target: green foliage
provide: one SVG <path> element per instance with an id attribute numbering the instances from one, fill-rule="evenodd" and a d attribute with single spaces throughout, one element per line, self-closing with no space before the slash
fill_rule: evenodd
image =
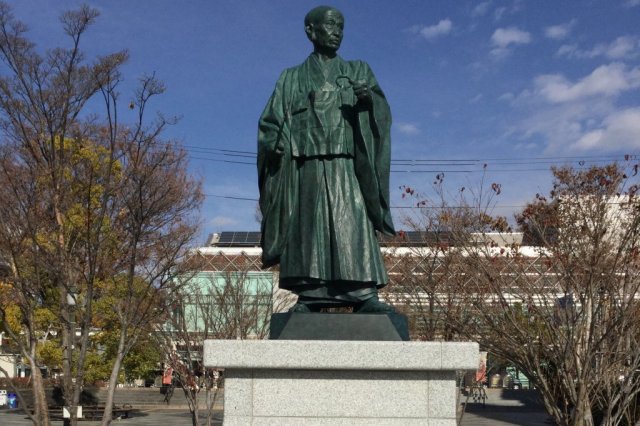
<path id="1" fill-rule="evenodd" d="M 39 365 L 48 367 L 51 370 L 56 370 L 62 368 L 63 352 L 61 347 L 59 341 L 53 340 L 48 340 L 38 345 L 37 350 L 37 356 Z"/>
<path id="2" fill-rule="evenodd" d="M 3 325 L 16 335 L 19 335 L 22 328 L 22 314 L 19 306 L 13 303 L 10 303 L 5 306 L 3 310 Z"/>
<path id="3" fill-rule="evenodd" d="M 149 338 L 141 338 L 131 349 L 127 354 L 123 360 L 123 368 L 119 375 L 119 382 L 132 381 L 139 378 L 149 378 L 156 369 L 161 361 L 160 355 L 160 351 Z M 92 380 L 108 380 L 112 367 L 117 355 L 119 331 L 111 329 L 106 329 L 92 337 L 92 364 L 98 371 L 92 376 Z"/>
<path id="4" fill-rule="evenodd" d="M 126 380 L 131 381 L 138 378 L 147 379 L 153 378 L 155 372 L 162 361 L 159 348 L 155 344 L 149 340 L 144 340 L 133 347 L 123 360 L 123 364 Z"/>
<path id="5" fill-rule="evenodd" d="M 85 367 L 85 379 L 86 383 L 94 383 L 97 381 L 108 381 L 110 376 L 113 363 L 113 360 L 107 359 L 105 355 L 95 350 L 87 352 L 87 355 Z"/>

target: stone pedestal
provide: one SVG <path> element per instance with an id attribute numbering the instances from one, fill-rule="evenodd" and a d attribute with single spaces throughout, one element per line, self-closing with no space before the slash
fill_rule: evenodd
<path id="1" fill-rule="evenodd" d="M 456 400 L 455 371 L 460 370 L 475 370 L 478 365 L 479 349 L 477 343 L 450 342 L 278 340 L 242 341 L 234 340 L 207 340 L 204 345 L 204 366 L 225 368 L 224 425 L 403 425 L 440 426 L 456 424 Z"/>

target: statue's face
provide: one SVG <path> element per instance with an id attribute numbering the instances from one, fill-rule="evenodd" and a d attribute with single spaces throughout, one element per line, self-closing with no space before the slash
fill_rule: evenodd
<path id="1" fill-rule="evenodd" d="M 341 13 L 336 10 L 328 10 L 322 19 L 312 25 L 310 36 L 314 46 L 329 50 L 336 51 L 339 49 L 343 37 L 344 19 L 341 14 Z"/>

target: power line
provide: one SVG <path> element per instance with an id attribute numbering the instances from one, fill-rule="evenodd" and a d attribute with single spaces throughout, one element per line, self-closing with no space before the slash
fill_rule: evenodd
<path id="1" fill-rule="evenodd" d="M 532 163 L 530 162 L 551 163 L 562 161 L 571 160 L 571 162 L 578 162 L 581 160 L 590 159 L 590 161 L 600 161 L 623 160 L 632 161 L 640 159 L 640 153 L 632 153 L 623 155 L 590 155 L 568 156 L 542 156 L 530 157 L 526 156 L 514 157 L 465 158 L 461 159 L 451 158 L 438 159 L 428 158 L 406 158 L 392 159 L 392 162 L 399 162 L 416 163 L 420 162 L 431 163 L 443 163 L 448 162 L 457 164 L 464 163 L 503 162 L 518 161 Z M 218 155 L 231 156 L 239 156 L 249 158 L 255 158 L 258 154 L 254 151 L 236 150 L 221 148 L 196 146 L 196 145 L 183 144 L 181 146 L 190 151 L 202 153 L 210 153 Z"/>
<path id="2" fill-rule="evenodd" d="M 211 197 L 243 201 L 247 201 L 258 202 L 259 200 L 254 198 L 231 196 L 222 195 L 214 194 L 203 194 L 207 197 Z M 421 209 L 425 208 L 430 209 L 442 208 L 439 206 L 392 206 L 389 208 L 396 209 Z M 498 205 L 491 208 L 518 208 L 525 207 L 525 205 Z M 473 207 L 467 206 L 446 206 L 446 208 L 471 208 Z"/>
<path id="3" fill-rule="evenodd" d="M 229 163 L 238 164 L 252 165 L 255 166 L 255 162 L 246 162 L 230 160 L 215 159 L 202 157 L 190 156 L 189 157 L 189 158 L 208 161 L 217 162 Z"/>
<path id="4" fill-rule="evenodd" d="M 562 156 L 536 156 L 472 158 L 442 158 L 438 159 L 430 158 L 399 158 L 391 159 L 391 166 L 416 167 L 428 165 L 432 167 L 437 166 L 457 167 L 482 166 L 482 170 L 438 170 L 437 172 L 476 173 L 485 169 L 489 165 L 491 171 L 502 171 L 493 167 L 504 165 L 517 165 L 546 164 L 553 165 L 561 163 L 576 163 L 580 166 L 615 161 L 635 161 L 640 159 L 640 153 L 631 153 L 633 154 Z M 241 161 L 224 158 L 228 157 L 236 157 L 250 159 L 255 159 L 257 155 L 256 151 L 236 150 L 223 148 L 205 147 L 185 144 L 181 146 L 190 152 L 207 155 L 203 156 L 188 155 L 191 158 L 197 160 L 248 165 L 255 165 L 255 161 Z M 525 171 L 529 172 L 540 171 L 545 171 L 549 169 L 526 169 L 512 170 L 508 169 L 504 172 Z M 431 170 L 416 170 L 415 173 L 431 173 Z M 394 170 L 395 174 L 409 171 Z"/>
<path id="5" fill-rule="evenodd" d="M 436 206 L 438 205 L 430 206 L 414 206 L 390 206 L 391 209 L 403 210 L 406 209 L 425 209 L 429 210 L 438 209 L 477 209 L 477 206 L 462 205 L 458 205 Z M 245 197 L 229 196 L 214 194 L 205 194 L 203 196 L 241 201 L 245 201 L 258 202 L 258 199 Z M 527 206 L 527 204 L 523 204 L 519 205 L 501 205 L 487 206 L 487 209 L 491 210 L 498 209 L 510 209 L 523 208 Z M 606 203 L 618 205 L 626 204 L 626 202 L 615 202 L 611 201 Z M 575 204 L 579 204 L 579 202 L 575 202 Z"/>
<path id="6" fill-rule="evenodd" d="M 203 194 L 204 196 L 209 197 L 238 200 L 243 201 L 250 201 L 257 202 L 260 200 L 256 199 L 243 197 L 229 196 L 220 195 L 214 194 Z"/>
<path id="7" fill-rule="evenodd" d="M 392 173 L 472 173 L 491 172 L 489 173 L 498 172 L 516 173 L 523 172 L 538 172 L 543 171 L 547 172 L 550 170 L 547 168 L 537 168 L 533 169 L 489 169 L 467 170 L 391 170 Z"/>
<path id="8" fill-rule="evenodd" d="M 549 161 L 547 162 L 527 162 L 493 163 L 475 170 L 455 170 L 447 169 L 425 170 L 391 170 L 394 172 L 418 172 L 422 173 L 429 172 L 441 172 L 474 173 L 486 171 L 506 171 L 510 172 L 525 171 L 548 171 L 548 168 L 528 169 L 498 169 L 490 166 L 510 166 L 521 165 L 544 164 L 554 165 L 559 163 Z M 416 161 L 407 163 L 401 163 L 392 159 L 391 166 L 411 167 L 428 166 L 455 166 L 480 166 L 481 162 L 473 163 L 425 163 Z M 207 161 L 240 164 L 255 166 L 256 161 L 242 161 L 227 159 L 205 157 L 189 155 L 191 159 Z M 608 162 L 608 160 L 596 160 L 592 161 L 581 161 L 579 165 L 594 164 Z M 237 157 L 246 158 L 251 158 L 243 155 L 237 155 Z M 236 157 L 236 155 L 229 155 L 232 157 Z"/>
<path id="9" fill-rule="evenodd" d="M 623 161 L 625 157 L 617 156 L 591 156 L 589 160 L 580 159 L 588 157 L 530 157 L 532 158 L 522 157 L 518 158 L 474 159 L 457 160 L 451 159 L 391 159 L 391 165 L 410 167 L 425 166 L 481 166 L 485 169 L 487 166 L 506 165 L 516 165 L 547 164 L 552 165 L 566 163 L 577 163 L 581 166 L 588 164 L 596 164 L 618 160 Z M 228 160 L 220 159 L 225 157 L 255 159 L 255 154 L 249 153 L 214 152 L 203 149 L 193 149 L 193 152 L 200 154 L 212 154 L 216 157 L 188 155 L 190 158 L 207 161 L 222 162 L 231 162 L 234 160 Z M 248 161 L 246 162 L 239 162 L 239 164 L 255 165 L 255 161 Z M 567 161 L 571 158 L 575 160 Z"/>
<path id="10" fill-rule="evenodd" d="M 242 201 L 247 201 L 258 202 L 258 199 L 243 197 L 229 196 L 213 194 L 203 194 L 207 197 L 213 197 L 218 198 L 235 200 Z M 436 206 L 391 206 L 390 209 L 437 209 L 442 207 Z M 523 205 L 499 205 L 490 207 L 490 209 L 501 208 L 519 208 L 526 207 Z M 470 206 L 446 206 L 446 208 L 462 209 L 465 208 L 474 208 Z"/>

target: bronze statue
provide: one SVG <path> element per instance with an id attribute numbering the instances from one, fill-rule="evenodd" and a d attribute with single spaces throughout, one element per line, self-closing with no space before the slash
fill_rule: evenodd
<path id="1" fill-rule="evenodd" d="M 262 228 L 262 260 L 265 267 L 280 263 L 280 287 L 298 294 L 298 303 L 292 308 L 292 312 L 318 312 L 322 307 L 353 306 L 355 312 L 394 312 L 392 307 L 378 300 L 377 289 L 386 285 L 388 280 L 375 231 L 391 235 L 395 233 L 389 208 L 390 137 L 391 115 L 387 101 L 368 65 L 362 61 L 346 61 L 336 54 L 343 37 L 344 17 L 336 8 L 323 6 L 312 9 L 305 17 L 305 32 L 315 48 L 313 52 L 301 65 L 287 69 L 282 73 L 259 121 L 258 150 L 258 166 Z"/>

